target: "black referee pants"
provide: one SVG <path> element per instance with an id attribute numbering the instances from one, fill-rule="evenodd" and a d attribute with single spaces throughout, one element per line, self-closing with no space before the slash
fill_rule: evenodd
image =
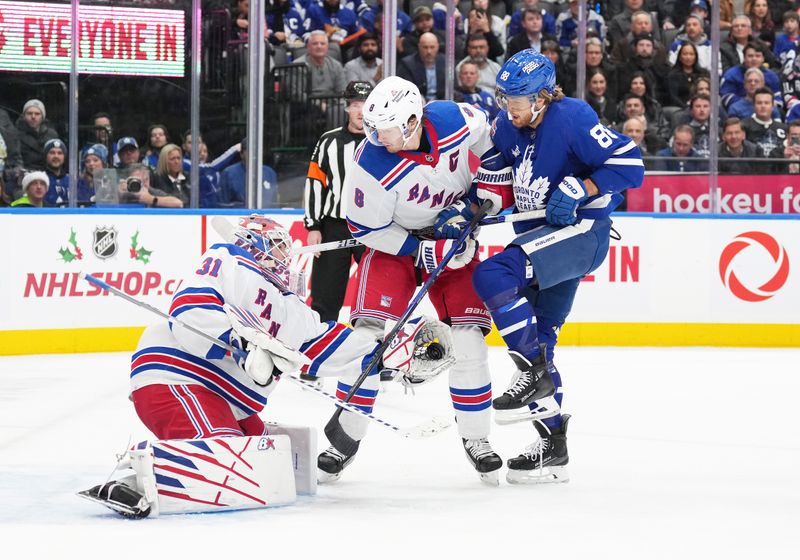
<path id="1" fill-rule="evenodd" d="M 322 321 L 338 321 L 339 312 L 343 304 L 348 282 L 351 263 L 351 258 L 359 263 L 365 249 L 364 245 L 349 249 L 339 249 L 322 252 L 319 257 L 313 260 L 311 279 L 311 308 L 318 312 Z M 346 222 L 342 219 L 325 218 L 321 222 L 322 243 L 342 240 L 351 238 Z"/>

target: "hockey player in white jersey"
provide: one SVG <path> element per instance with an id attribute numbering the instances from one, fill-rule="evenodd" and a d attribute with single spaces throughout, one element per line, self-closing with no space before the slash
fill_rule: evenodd
<path id="1" fill-rule="evenodd" d="M 453 240 L 420 239 L 412 232 L 432 225 L 441 210 L 456 203 L 464 205 L 473 179 L 468 160 L 470 152 L 480 155 L 491 148 L 490 128 L 485 114 L 468 105 L 438 100 L 425 106 L 416 84 L 394 76 L 380 81 L 364 103 L 363 118 L 367 138 L 356 151 L 355 163 L 346 177 L 343 196 L 348 224 L 353 237 L 367 246 L 357 275 L 358 293 L 350 318 L 356 332 L 380 336 L 386 322 L 396 320 L 403 314 L 417 287 L 436 268 L 453 244 Z M 502 461 L 489 444 L 491 389 L 487 348 L 484 337 L 491 327 L 489 314 L 472 287 L 471 276 L 479 262 L 474 238 L 465 242 L 427 293 L 441 321 L 451 324 L 456 361 L 449 373 L 450 394 L 462 443 L 470 463 L 488 484 L 495 484 Z M 334 431 L 327 433 L 331 446 L 317 458 L 323 480 L 336 479 L 354 458 L 359 443 L 366 434 L 367 423 L 358 415 L 344 410 Z M 367 411 L 371 411 L 378 393 L 378 371 L 369 376 L 350 401 Z M 340 398 L 349 392 L 356 376 L 343 376 L 336 391 Z M 407 378 L 405 382 L 416 383 L 426 380 Z"/>
<path id="2" fill-rule="evenodd" d="M 141 517 L 156 509 L 163 513 L 255 507 L 280 503 L 294 492 L 291 471 L 292 460 L 280 463 L 281 447 L 259 416 L 269 396 L 280 384 L 280 374 L 302 370 L 316 376 L 359 375 L 361 364 L 370 359 L 379 346 L 375 337 L 354 332 L 343 324 L 321 321 L 291 287 L 304 284 L 290 268 L 292 240 L 282 225 L 259 214 L 241 219 L 229 242 L 213 245 L 202 256 L 197 267 L 184 278 L 168 312 L 171 317 L 246 352 L 234 357 L 224 348 L 175 322 L 165 322 L 146 328 L 131 361 L 131 400 L 140 419 L 159 441 L 144 447 L 134 446 L 130 453 L 136 477 L 95 487 L 80 494 L 128 516 Z M 412 373 L 420 348 L 435 339 L 449 341 L 449 326 L 419 317 L 412 320 L 403 334 L 416 333 L 392 346 L 383 356 L 384 366 Z M 222 454 L 242 468 L 242 472 L 209 472 L 225 462 L 218 455 Z M 199 440 L 203 443 L 188 445 L 175 440 Z M 448 359 L 451 351 L 445 344 L 443 360 Z"/>

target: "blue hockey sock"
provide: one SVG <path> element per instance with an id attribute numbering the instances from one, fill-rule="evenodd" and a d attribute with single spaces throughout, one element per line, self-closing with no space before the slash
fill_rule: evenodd
<path id="1" fill-rule="evenodd" d="M 473 284 L 477 293 L 487 306 L 500 333 L 509 349 L 516 351 L 529 360 L 535 359 L 540 354 L 536 319 L 533 309 L 526 297 L 520 295 L 521 290 L 533 281 L 533 276 L 529 276 L 531 269 L 526 255 L 519 247 L 511 246 L 502 252 L 482 262 L 473 274 Z"/>

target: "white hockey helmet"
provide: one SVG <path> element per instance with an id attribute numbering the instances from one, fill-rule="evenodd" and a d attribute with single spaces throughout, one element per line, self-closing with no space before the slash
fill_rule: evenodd
<path id="1" fill-rule="evenodd" d="M 249 252 L 255 259 L 271 281 L 284 291 L 298 292 L 303 278 L 298 278 L 296 273 L 290 269 L 292 253 L 292 239 L 287 230 L 279 223 L 263 215 L 257 214 L 240 218 L 237 226 L 233 229 L 231 242 Z"/>
<path id="2" fill-rule="evenodd" d="M 421 123 L 423 111 L 423 102 L 422 97 L 417 86 L 408 80 L 395 76 L 390 76 L 379 82 L 369 95 L 364 103 L 363 116 L 364 127 L 368 140 L 373 144 L 379 146 L 384 145 L 379 139 L 378 132 L 396 129 L 402 138 L 404 146 L 417 130 Z M 408 122 L 412 117 L 416 117 L 416 127 L 409 131 Z"/>

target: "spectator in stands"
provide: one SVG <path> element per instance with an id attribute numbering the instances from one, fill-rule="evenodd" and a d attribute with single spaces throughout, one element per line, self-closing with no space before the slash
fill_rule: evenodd
<path id="1" fill-rule="evenodd" d="M 605 58 L 605 54 L 602 43 L 597 37 L 589 37 L 586 41 L 585 57 L 586 63 L 586 76 L 588 77 L 594 70 L 598 69 L 602 70 L 607 82 L 606 97 L 615 105 L 617 98 L 617 67 L 611 62 Z M 572 76 L 577 76 L 577 53 L 574 49 L 570 53 L 566 62 L 566 69 L 568 74 Z M 567 93 L 573 97 L 576 93 L 572 91 Z"/>
<path id="2" fill-rule="evenodd" d="M 556 40 L 547 39 L 542 42 L 541 53 L 550 59 L 553 63 L 556 69 L 556 83 L 562 85 L 565 91 L 570 91 L 575 89 L 575 76 L 571 75 L 567 72 L 566 66 L 562 58 L 562 50 Z"/>
<path id="3" fill-rule="evenodd" d="M 272 7 L 266 13 L 267 39 L 274 48 L 284 48 L 287 52 L 304 46 L 303 36 L 308 33 L 308 20 L 302 16 L 294 4 L 286 0 L 273 0 Z"/>
<path id="4" fill-rule="evenodd" d="M 654 59 L 663 65 L 667 62 L 667 49 L 661 42 L 656 39 L 653 33 L 653 20 L 651 14 L 642 10 L 638 10 L 632 14 L 630 30 L 623 39 L 615 43 L 610 55 L 611 60 L 619 64 L 623 64 L 632 57 L 636 55 L 636 42 L 638 37 L 649 34 L 652 38 L 654 55 Z"/>
<path id="5" fill-rule="evenodd" d="M 446 34 L 446 31 L 448 18 L 446 5 L 440 2 L 434 2 L 431 6 L 434 24 L 433 29 L 439 31 L 443 34 Z M 458 44 L 461 37 L 464 33 L 464 29 L 465 25 L 463 21 L 463 17 L 458 8 L 458 3 L 456 2 L 454 13 L 454 27 L 456 42 Z M 462 50 L 456 46 L 456 52 Z"/>
<path id="6" fill-rule="evenodd" d="M 609 127 L 616 120 L 617 110 L 617 105 L 614 98 L 608 94 L 608 80 L 602 68 L 596 67 L 587 70 L 586 99 L 587 103 L 595 110 L 601 123 Z"/>
<path id="7" fill-rule="evenodd" d="M 491 13 L 489 0 L 473 0 L 471 8 L 483 10 L 487 14 L 490 29 L 493 35 L 497 37 L 504 50 L 510 36 L 507 31 L 507 23 L 505 19 Z M 470 25 L 470 21 L 468 19 L 463 33 L 468 36 L 474 32 Z M 553 30 L 554 28 L 554 19 L 550 16 L 553 21 Z"/>
<path id="8" fill-rule="evenodd" d="M 122 168 L 137 164 L 140 162 L 140 152 L 138 144 L 135 138 L 131 137 L 123 137 L 118 140 L 116 144 L 116 150 L 119 161 L 117 165 L 118 168 Z"/>
<path id="9" fill-rule="evenodd" d="M 469 36 L 467 40 L 467 56 L 457 64 L 456 69 L 457 75 L 460 71 L 461 65 L 468 61 L 477 65 L 479 73 L 478 86 L 482 90 L 494 92 L 496 85 L 496 77 L 500 70 L 500 65 L 496 62 L 488 57 L 489 48 L 484 34 L 476 33 Z"/>
<path id="10" fill-rule="evenodd" d="M 344 69 L 341 63 L 329 56 L 329 44 L 326 32 L 321 30 L 311 31 L 307 41 L 307 53 L 299 58 L 295 62 L 305 64 L 309 69 L 311 76 L 311 95 L 317 97 L 328 97 L 341 95 L 346 84 L 345 80 Z"/>
<path id="11" fill-rule="evenodd" d="M 374 6 L 370 7 L 360 15 L 360 20 L 361 26 L 369 33 L 377 35 L 376 22 L 381 22 L 383 15 L 383 0 L 378 0 Z M 405 33 L 411 33 L 415 29 L 411 18 L 406 11 L 400 9 L 401 5 L 397 4 L 397 28 L 398 36 Z"/>
<path id="12" fill-rule="evenodd" d="M 642 117 L 642 122 L 645 127 L 643 133 L 643 144 L 649 151 L 648 153 L 653 154 L 666 145 L 666 141 L 662 137 L 657 127 L 646 119 L 644 102 L 642 98 L 632 93 L 627 93 L 623 100 L 624 105 L 623 114 L 619 118 L 617 127 L 622 126 L 622 129 L 616 128 L 625 134 L 624 128 L 626 124 L 632 117 Z"/>
<path id="13" fill-rule="evenodd" d="M 752 25 L 749 18 L 744 15 L 739 15 L 734 17 L 730 33 L 727 39 L 720 44 L 720 55 L 722 66 L 724 72 L 732 67 L 743 64 L 745 60 L 744 52 L 746 47 L 751 43 L 756 45 L 762 53 L 764 57 L 764 61 L 772 68 L 777 68 L 778 64 L 774 56 L 767 45 L 752 35 Z"/>
<path id="14" fill-rule="evenodd" d="M 522 22 L 525 9 L 532 9 L 542 13 L 543 19 L 542 32 L 545 34 L 556 35 L 556 21 L 554 15 L 547 11 L 544 7 L 540 5 L 539 0 L 523 0 L 522 6 L 512 14 L 508 29 L 508 37 L 512 37 L 524 31 L 524 27 Z"/>
<path id="15" fill-rule="evenodd" d="M 642 156 L 646 156 L 654 154 L 656 151 L 648 146 L 645 138 L 648 125 L 646 119 L 643 115 L 639 116 L 634 116 L 626 120 L 623 124 L 621 132 L 633 140 L 640 149 Z"/>
<path id="16" fill-rule="evenodd" d="M 161 149 L 170 142 L 170 138 L 166 125 L 156 123 L 149 125 L 147 133 L 147 142 L 145 154 L 142 163 L 155 170 L 158 164 Z"/>
<path id="17" fill-rule="evenodd" d="M 95 206 L 95 173 L 105 168 L 108 158 L 108 152 L 105 145 L 97 143 L 84 150 L 82 161 L 83 170 L 77 184 L 78 206 Z"/>
<path id="18" fill-rule="evenodd" d="M 308 27 L 309 31 L 321 30 L 327 35 L 330 44 L 339 46 L 342 50 L 347 46 L 354 46 L 353 41 L 357 39 L 358 35 L 365 32 L 359 25 L 357 15 L 353 10 L 340 6 L 340 0 L 322 0 L 321 3 L 310 2 L 306 11 L 306 16 L 309 22 Z M 345 55 L 343 51 L 340 60 L 346 60 Z M 343 86 L 340 92 L 344 90 Z"/>
<path id="19" fill-rule="evenodd" d="M 775 24 L 771 15 L 767 0 L 745 0 L 744 7 L 744 13 L 749 17 L 754 35 L 770 47 L 770 50 L 775 42 Z"/>
<path id="20" fill-rule="evenodd" d="M 760 46 L 751 42 L 744 47 L 744 63 L 734 66 L 725 71 L 720 82 L 719 92 L 722 103 L 730 113 L 730 109 L 735 102 L 747 94 L 745 81 L 745 77 L 748 69 L 759 69 L 765 85 L 771 89 L 776 95 L 776 107 L 783 107 L 783 100 L 781 94 L 781 81 L 778 75 L 770 69 L 764 67 L 764 52 Z"/>
<path id="21" fill-rule="evenodd" d="M 486 91 L 478 87 L 479 71 L 477 64 L 469 60 L 461 62 L 458 73 L 459 77 L 459 85 L 454 91 L 454 99 L 458 102 L 468 103 L 479 109 L 484 111 L 490 119 L 493 119 L 499 111 L 494 98 L 493 94 Z"/>
<path id="22" fill-rule="evenodd" d="M 64 142 L 58 139 L 48 140 L 43 149 L 45 156 L 45 171 L 48 176 L 49 187 L 44 199 L 45 206 L 52 207 L 68 205 L 70 180 L 65 163 L 67 152 L 67 148 Z"/>
<path id="23" fill-rule="evenodd" d="M 44 169 L 45 165 L 43 148 L 47 141 L 58 138 L 57 132 L 47 124 L 45 106 L 39 99 L 30 99 L 24 104 L 22 114 L 16 124 L 20 146 L 20 150 L 23 168 L 40 170 Z"/>
<path id="24" fill-rule="evenodd" d="M 680 54 L 681 47 L 686 44 L 691 44 L 695 49 L 695 56 L 697 65 L 708 73 L 711 67 L 711 54 L 712 46 L 710 40 L 704 31 L 702 19 L 697 16 L 690 14 L 686 19 L 683 28 L 683 32 L 677 36 L 670 47 L 668 58 L 670 64 L 677 67 L 681 65 Z"/>
<path id="25" fill-rule="evenodd" d="M 113 129 L 111 117 L 107 112 L 98 112 L 93 115 L 93 142 L 89 145 L 100 144 L 106 147 L 107 151 L 115 147 L 112 140 L 113 136 Z M 107 164 L 112 161 L 108 159 L 105 163 Z M 116 154 L 115 149 L 112 155 Z"/>
<path id="26" fill-rule="evenodd" d="M 0 109 L 0 135 L 3 139 L 6 147 L 5 166 L 6 171 L 22 167 L 22 159 L 20 151 L 20 146 L 18 134 L 16 127 L 5 110 Z"/>
<path id="27" fill-rule="evenodd" d="M 644 0 L 624 0 L 624 9 L 620 12 L 611 11 L 608 13 L 613 14 L 608 24 L 608 37 L 612 50 L 618 43 L 623 42 L 631 29 L 632 23 L 632 17 L 635 12 L 643 10 Z M 654 22 L 651 26 L 651 33 L 658 28 Z M 649 14 L 649 9 L 644 11 Z"/>
<path id="28" fill-rule="evenodd" d="M 377 36 L 373 33 L 369 32 L 364 34 L 359 38 L 358 49 L 358 56 L 349 61 L 344 65 L 345 75 L 345 79 L 347 83 L 354 81 L 365 81 L 371 83 L 373 86 L 380 80 L 382 67 L 382 59 L 378 57 L 379 48 Z"/>
<path id="29" fill-rule="evenodd" d="M 775 149 L 770 155 L 771 158 L 783 158 L 796 161 L 796 163 L 777 164 L 772 166 L 776 171 L 785 173 L 794 174 L 800 173 L 800 120 L 794 120 L 788 122 L 788 133 L 783 145 Z"/>
<path id="30" fill-rule="evenodd" d="M 434 24 L 432 11 L 429 6 L 421 5 L 415 8 L 412 13 L 413 31 L 403 34 L 398 50 L 398 55 L 407 56 L 411 56 L 417 52 L 420 39 L 423 34 L 429 32 L 435 35 L 443 53 L 444 52 L 445 38 L 442 32 L 434 29 Z"/>
<path id="31" fill-rule="evenodd" d="M 445 58 L 439 51 L 439 44 L 436 35 L 432 33 L 423 33 L 419 40 L 418 53 L 405 57 L 398 62 L 397 75 L 416 84 L 426 101 L 437 99 L 444 99 L 445 81 Z"/>
<path id="32" fill-rule="evenodd" d="M 648 76 L 642 72 L 634 72 L 630 77 L 630 81 L 625 84 L 622 84 L 621 93 L 623 95 L 631 93 L 640 98 L 644 103 L 645 111 L 644 115 L 647 119 L 653 129 L 657 134 L 665 139 L 669 136 L 668 131 L 663 131 L 667 124 L 663 112 L 662 106 L 652 93 L 652 84 L 649 80 Z M 618 111 L 624 114 L 624 100 L 619 104 Z"/>
<path id="33" fill-rule="evenodd" d="M 22 196 L 11 203 L 11 207 L 38 207 L 40 208 L 44 206 L 44 197 L 48 190 L 48 179 L 47 174 L 43 171 L 30 171 L 25 174 L 21 182 Z"/>
<path id="34" fill-rule="evenodd" d="M 556 36 L 552 34 L 543 33 L 543 10 L 534 8 L 523 8 L 521 19 L 521 31 L 510 38 L 506 53 L 506 60 L 520 51 L 528 48 L 532 48 L 541 52 L 541 42 L 548 39 L 555 40 Z"/>
<path id="35" fill-rule="evenodd" d="M 666 77 L 669 72 L 669 67 L 665 61 L 659 60 L 655 53 L 652 34 L 646 33 L 636 37 L 634 44 L 635 54 L 625 64 L 618 66 L 618 78 L 620 86 L 618 93 L 625 93 L 621 90 L 631 82 L 633 75 L 638 72 L 643 73 L 651 87 L 651 96 L 660 102 L 668 96 L 668 87 L 666 83 Z"/>
<path id="36" fill-rule="evenodd" d="M 502 61 L 505 53 L 505 44 L 501 41 L 499 36 L 492 31 L 489 14 L 484 9 L 472 7 L 468 13 L 468 26 L 470 37 L 478 36 L 483 36 L 487 43 L 488 48 L 486 58 L 495 61 Z"/>
<path id="37" fill-rule="evenodd" d="M 563 52 L 567 53 L 572 49 L 577 46 L 578 15 L 579 5 L 577 0 L 568 0 L 568 9 L 559 14 L 556 21 L 556 34 L 559 45 Z M 602 16 L 592 10 L 587 10 L 587 35 L 592 34 L 597 37 L 602 41 L 605 35 L 605 22 Z M 641 0 L 628 0 L 635 1 L 641 2 Z"/>
<path id="38" fill-rule="evenodd" d="M 247 38 L 249 26 L 249 0 L 237 0 L 237 6 L 231 15 L 232 23 L 232 35 L 235 40 L 246 40 Z"/>
<path id="39" fill-rule="evenodd" d="M 710 153 L 710 137 L 709 135 L 710 125 L 711 104 L 709 95 L 705 93 L 698 93 L 690 99 L 689 111 L 687 124 L 694 130 L 694 145 L 696 150 L 701 157 L 708 157 Z"/>
<path id="40" fill-rule="evenodd" d="M 741 161 L 747 159 L 762 158 L 766 156 L 759 147 L 745 139 L 745 132 L 740 119 L 736 117 L 730 117 L 723 123 L 722 141 L 719 145 L 718 153 L 720 158 L 719 167 L 719 172 L 726 174 L 757 174 L 765 171 L 769 168 L 762 163 L 752 161 Z M 723 158 L 736 158 L 740 161 L 724 161 Z"/>
<path id="41" fill-rule="evenodd" d="M 787 60 L 794 55 L 796 49 L 800 43 L 800 15 L 797 11 L 791 10 L 787 10 L 783 15 L 782 21 L 783 25 L 783 31 L 777 34 L 773 48 L 773 53 L 778 60 L 781 67 L 783 67 Z"/>
<path id="42" fill-rule="evenodd" d="M 753 114 L 754 110 L 754 93 L 765 86 L 764 79 L 764 75 L 760 69 L 756 68 L 750 68 L 745 71 L 744 87 L 745 93 L 744 97 L 739 98 L 728 107 L 728 116 L 737 117 L 743 120 Z M 776 107 L 773 107 L 773 114 L 775 118 L 780 119 L 780 113 Z M 778 96 L 775 96 L 776 101 Z"/>
<path id="43" fill-rule="evenodd" d="M 173 196 L 181 200 L 183 208 L 190 206 L 190 186 L 188 177 L 183 172 L 183 153 L 180 147 L 174 144 L 167 144 L 160 150 L 156 171 L 156 179 L 155 188 L 162 191 L 169 196 Z"/>
<path id="44" fill-rule="evenodd" d="M 773 114 L 774 108 L 772 91 L 768 88 L 762 87 L 755 91 L 753 97 L 754 112 L 748 117 L 743 119 L 742 124 L 747 140 L 759 146 L 764 154 L 770 154 L 777 148 L 783 146 L 786 135 L 787 127 L 778 119 L 774 118 Z"/>
<path id="45" fill-rule="evenodd" d="M 246 182 L 247 144 L 246 138 L 241 141 L 241 161 L 224 169 L 219 182 L 218 197 L 220 207 L 245 207 L 247 203 Z M 274 170 L 268 166 L 262 165 L 262 207 L 268 207 L 274 205 L 277 199 L 278 185 L 277 176 Z"/>
<path id="46" fill-rule="evenodd" d="M 689 125 L 679 125 L 674 131 L 669 146 L 658 151 L 656 155 L 659 157 L 672 158 L 677 159 L 663 160 L 655 160 L 651 166 L 653 170 L 666 171 L 675 173 L 694 172 L 708 172 L 708 165 L 707 161 L 692 160 L 683 159 L 700 157 L 694 146 L 694 131 Z"/>
<path id="47" fill-rule="evenodd" d="M 708 78 L 710 73 L 699 65 L 697 46 L 692 42 L 685 42 L 679 46 L 676 54 L 677 58 L 675 65 L 670 71 L 667 77 L 668 94 L 667 105 L 678 107 L 685 107 L 691 95 L 692 86 L 701 78 Z M 696 18 L 692 17 L 687 18 L 687 22 L 697 22 Z"/>
<path id="48" fill-rule="evenodd" d="M 183 208 L 182 200 L 155 187 L 155 177 L 151 169 L 141 163 L 135 163 L 125 168 L 126 178 L 120 178 L 119 184 L 119 202 L 123 204 L 138 204 L 153 208 Z M 164 149 L 174 145 L 167 144 Z"/>

